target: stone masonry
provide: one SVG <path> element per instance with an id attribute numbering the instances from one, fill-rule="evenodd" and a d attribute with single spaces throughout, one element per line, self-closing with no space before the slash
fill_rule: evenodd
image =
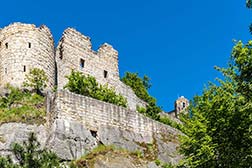
<path id="1" fill-rule="evenodd" d="M 56 92 L 53 102 L 53 106 L 49 109 L 52 112 L 51 121 L 53 121 L 57 118 L 58 119 L 64 119 L 73 121 L 77 121 L 82 124 L 88 129 L 96 131 L 101 125 L 111 126 L 141 134 L 144 137 L 151 137 L 153 132 L 158 133 L 163 133 L 165 132 L 172 135 L 176 134 L 177 131 L 173 128 L 169 126 L 160 123 L 132 110 L 127 109 L 123 107 L 118 106 L 108 103 L 91 98 L 80 95 L 64 90 L 60 90 Z"/>
<path id="2" fill-rule="evenodd" d="M 32 24 L 14 23 L 0 30 L 0 87 L 4 86 L 8 83 L 14 86 L 22 87 L 26 74 L 33 68 L 38 68 L 43 69 L 48 77 L 47 90 L 52 90 L 55 85 L 61 90 L 67 82 L 66 75 L 70 74 L 72 70 L 78 71 L 95 77 L 99 84 L 108 84 L 109 87 L 114 88 L 116 92 L 122 94 L 127 99 L 129 108 L 135 111 L 137 105 L 145 107 L 146 103 L 137 97 L 132 90 L 132 89 L 120 81 L 118 66 L 118 52 L 110 45 L 106 43 L 99 48 L 97 52 L 92 50 L 92 45 L 89 37 L 84 36 L 79 32 L 72 28 L 67 28 L 64 32 L 56 50 L 54 47 L 54 42 L 50 29 L 43 25 L 38 27 Z"/>
<path id="3" fill-rule="evenodd" d="M 55 84 L 55 71 L 54 48 L 54 43 L 51 32 L 47 27 L 43 25 L 37 28 L 35 25 L 30 24 L 14 23 L 0 30 L 0 83 L 2 87 L 8 83 L 15 86 L 21 87 L 23 83 L 26 74 L 33 68 L 38 68 L 43 69 L 48 77 L 48 82 L 47 84 L 49 89 L 53 88 Z"/>
<path id="4" fill-rule="evenodd" d="M 135 110 L 137 105 L 144 106 L 145 102 L 140 99 L 136 96 L 131 88 L 120 81 L 119 75 L 118 62 L 118 52 L 110 45 L 106 43 L 100 46 L 97 52 L 92 50 L 92 45 L 89 37 L 83 35 L 74 29 L 69 28 L 65 30 L 56 50 L 56 60 L 58 72 L 57 78 L 58 82 L 58 89 L 62 89 L 67 82 L 67 80 L 65 76 L 70 74 L 72 70 L 75 70 L 83 73 L 84 74 L 94 76 L 99 84 L 107 84 L 111 87 L 115 89 L 116 92 L 121 94 L 127 99 L 129 109 Z"/>

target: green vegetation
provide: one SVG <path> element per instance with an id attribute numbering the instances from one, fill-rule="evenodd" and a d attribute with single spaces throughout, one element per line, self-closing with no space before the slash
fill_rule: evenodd
<path id="1" fill-rule="evenodd" d="M 138 73 L 134 73 L 126 72 L 125 76 L 121 78 L 121 81 L 132 88 L 132 89 L 139 98 L 148 103 L 152 102 L 156 102 L 155 98 L 151 97 L 148 92 L 148 90 L 151 86 L 150 82 L 149 84 L 150 78 L 145 75 L 143 78 L 143 79 L 138 76 Z"/>
<path id="2" fill-rule="evenodd" d="M 246 0 L 246 6 L 248 9 L 252 9 L 252 0 Z M 252 33 L 252 24 L 250 24 L 249 28 L 250 30 L 251 35 Z"/>
<path id="3" fill-rule="evenodd" d="M 95 148 L 89 153 L 85 155 L 79 159 L 71 163 L 71 167 L 74 168 L 92 167 L 93 167 L 97 157 L 107 155 L 105 154 L 109 154 L 109 157 L 111 157 L 114 155 L 120 155 L 125 157 L 129 157 L 129 156 L 135 159 L 136 162 L 140 160 L 138 159 L 142 159 L 144 158 L 142 152 L 137 150 L 138 151 L 130 152 L 124 149 L 118 148 L 112 145 L 108 146 L 100 145 Z"/>
<path id="4" fill-rule="evenodd" d="M 180 130 L 183 131 L 183 125 L 179 124 L 167 117 L 160 117 L 161 108 L 156 105 L 156 99 L 153 97 L 149 95 L 148 90 L 151 86 L 150 82 L 150 78 L 145 75 L 143 78 L 139 77 L 137 73 L 134 73 L 126 72 L 125 76 L 122 79 L 121 77 L 121 81 L 125 83 L 126 85 L 130 86 L 137 96 L 141 99 L 147 103 L 146 107 L 139 107 L 138 105 L 137 110 L 140 114 L 141 113 L 150 118 L 171 126 Z"/>
<path id="5" fill-rule="evenodd" d="M 106 85 L 99 85 L 94 77 L 90 76 L 86 76 L 79 72 L 72 71 L 70 75 L 68 77 L 67 75 L 68 83 L 63 87 L 65 88 L 69 89 L 68 90 L 77 94 L 81 94 L 82 95 L 87 96 L 103 101 L 117 105 L 125 107 L 127 106 L 127 100 L 120 94 L 116 94 L 115 90 L 110 88 Z"/>
<path id="6" fill-rule="evenodd" d="M 17 160 L 18 160 L 18 163 L 13 163 L 10 157 L 4 158 L 6 157 L 0 157 L 0 167 L 3 168 L 59 168 L 60 166 L 59 158 L 55 154 L 48 150 L 44 149 L 40 149 L 40 145 L 35 136 L 32 132 L 29 137 L 27 142 L 26 142 L 22 145 L 15 143 L 12 147 L 12 152 Z"/>
<path id="7" fill-rule="evenodd" d="M 174 168 L 174 166 L 172 164 L 168 163 L 164 163 L 157 159 L 156 161 L 155 159 L 155 164 L 160 167 L 163 168 Z"/>
<path id="8" fill-rule="evenodd" d="M 181 139 L 182 141 L 181 150 L 185 157 L 184 165 L 191 167 L 228 167 L 232 168 L 243 167 L 251 167 L 252 163 L 252 116 L 252 65 L 252 41 L 250 41 L 246 44 L 239 42 L 233 47 L 232 56 L 227 68 L 222 68 L 216 67 L 216 69 L 224 74 L 225 80 L 217 79 L 218 84 L 210 83 L 201 96 L 196 96 L 190 108 L 193 117 L 190 119 L 183 118 L 186 136 Z"/>
<path id="9" fill-rule="evenodd" d="M 122 78 L 121 79 L 122 82 L 131 87 L 134 92 L 137 96 L 148 104 L 146 107 L 147 108 L 139 108 L 138 106 L 138 111 L 151 118 L 155 120 L 159 120 L 160 117 L 159 114 L 162 111 L 161 108 L 156 105 L 156 99 L 153 97 L 149 95 L 148 90 L 151 86 L 149 77 L 146 76 L 146 74 L 143 78 L 139 77 L 137 73 L 134 73 L 126 72 L 125 76 Z"/>
<path id="10" fill-rule="evenodd" d="M 33 89 L 37 94 L 41 94 L 41 92 L 42 92 L 44 88 L 46 88 L 47 85 L 46 84 L 48 80 L 48 79 L 44 71 L 44 70 L 36 68 L 30 70 L 29 74 L 27 74 L 23 85 L 25 86 L 23 87 L 27 87 Z"/>
<path id="11" fill-rule="evenodd" d="M 170 125 L 170 126 L 179 130 L 182 132 L 184 132 L 184 129 L 183 124 L 180 124 L 167 117 L 160 117 L 160 120 L 158 120 L 162 123 L 167 124 L 165 125 Z M 180 116 L 182 116 L 181 114 Z"/>
<path id="12" fill-rule="evenodd" d="M 9 86 L 7 86 L 7 88 L 10 92 L 6 96 L 0 97 L 0 124 L 8 122 L 20 122 L 32 124 L 41 124 L 45 123 L 45 119 L 46 113 L 44 105 L 44 97 L 36 93 L 32 93 L 27 91 L 25 92 L 20 90 L 20 89 Z"/>

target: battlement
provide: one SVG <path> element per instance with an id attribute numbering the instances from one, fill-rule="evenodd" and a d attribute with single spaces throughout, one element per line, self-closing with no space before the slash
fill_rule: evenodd
<path id="1" fill-rule="evenodd" d="M 145 107 L 146 103 L 139 99 L 130 88 L 120 81 L 118 63 L 118 52 L 109 44 L 105 43 L 101 45 L 97 51 L 92 50 L 92 46 L 91 39 L 73 28 L 67 28 L 64 32 L 55 50 L 53 37 L 48 27 L 44 25 L 37 27 L 33 24 L 13 23 L 0 30 L 0 87 L 9 83 L 14 86 L 22 87 L 26 74 L 33 68 L 39 68 L 45 71 L 45 72 L 48 77 L 48 90 L 51 90 L 56 84 L 58 89 L 63 89 L 67 82 L 66 76 L 70 74 L 72 70 L 78 71 L 84 74 L 94 76 L 99 84 L 108 84 L 108 86 L 114 88 L 116 92 L 122 94 L 128 101 L 128 108 L 135 110 L 137 105 Z"/>

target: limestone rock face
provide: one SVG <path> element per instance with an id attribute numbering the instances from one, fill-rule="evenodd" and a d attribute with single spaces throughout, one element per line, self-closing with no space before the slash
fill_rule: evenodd
<path id="1" fill-rule="evenodd" d="M 177 152 L 178 142 L 170 137 L 170 139 L 159 134 L 153 134 L 153 137 L 144 137 L 142 135 L 118 128 L 109 126 L 102 126 L 96 131 L 85 128 L 82 124 L 75 121 L 57 119 L 48 131 L 45 126 L 28 125 L 21 123 L 8 123 L 0 125 L 0 155 L 5 156 L 11 154 L 11 146 L 13 142 L 23 143 L 28 137 L 30 132 L 34 132 L 42 147 L 45 147 L 55 152 L 62 160 L 74 160 L 93 150 L 98 144 L 113 145 L 119 148 L 126 149 L 133 152 L 137 150 L 144 152 L 145 148 L 141 144 L 153 144 L 153 138 L 156 140 L 157 150 L 157 158 L 164 162 L 169 162 L 175 164 L 182 158 Z M 110 167 L 120 167 L 123 165 L 127 167 L 137 167 L 133 160 L 127 157 L 123 158 L 119 157 L 109 158 L 110 162 L 99 158 L 94 167 Z M 155 167 L 155 164 L 151 163 L 147 164 L 143 162 L 139 167 Z"/>
<path id="2" fill-rule="evenodd" d="M 10 155 L 11 153 L 10 148 L 11 150 L 11 145 L 14 143 L 22 143 L 27 140 L 28 137 L 31 132 L 33 132 L 37 135 L 37 139 L 38 139 L 42 147 L 45 147 L 47 136 L 46 130 L 44 126 L 29 125 L 21 123 L 5 123 L 7 124 L 2 124 L 0 127 L 0 155 Z"/>
<path id="3" fill-rule="evenodd" d="M 52 128 L 48 137 L 47 146 L 52 150 L 61 158 L 65 160 L 73 160 L 79 158 L 97 146 L 97 140 L 91 134 L 91 132 L 84 127 L 79 123 L 71 121 L 65 120 L 56 120 L 52 126 Z"/>

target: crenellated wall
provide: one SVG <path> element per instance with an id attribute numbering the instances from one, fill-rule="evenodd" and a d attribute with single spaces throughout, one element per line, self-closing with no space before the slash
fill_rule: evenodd
<path id="1" fill-rule="evenodd" d="M 55 85 L 55 68 L 54 47 L 54 43 L 51 32 L 47 27 L 43 25 L 38 27 L 32 24 L 14 23 L 0 30 L 0 85 L 3 86 L 8 83 L 15 86 L 20 87 L 22 86 L 25 76 L 31 68 L 38 68 L 43 69 L 48 77 L 48 89 L 52 89 Z"/>
<path id="2" fill-rule="evenodd" d="M 107 84 L 115 89 L 117 93 L 122 94 L 128 101 L 128 107 L 133 110 L 135 110 L 137 105 L 144 106 L 146 103 L 137 97 L 130 87 L 129 87 L 120 81 L 118 65 L 118 52 L 110 45 L 106 43 L 100 46 L 97 52 L 92 50 L 92 45 L 89 37 L 84 36 L 79 32 L 71 28 L 65 30 L 56 50 L 56 60 L 58 71 L 57 79 L 58 83 L 58 88 L 61 89 L 65 86 L 68 80 L 64 77 L 71 73 L 71 70 L 76 70 L 81 72 L 95 77 L 100 84 Z"/>
<path id="3" fill-rule="evenodd" d="M 168 135 L 176 136 L 178 133 L 178 131 L 171 127 L 150 119 L 139 113 L 135 111 L 131 110 L 118 106 L 104 102 L 88 97 L 83 96 L 75 94 L 65 90 L 60 90 L 55 93 L 53 101 L 50 103 L 53 105 L 50 110 L 52 114 L 51 116 L 50 122 L 52 122 L 56 119 L 61 119 L 65 120 L 76 121 L 83 124 L 87 129 L 94 130 L 98 130 L 102 126 L 110 126 L 119 128 L 125 130 L 131 131 L 135 133 L 140 134 L 144 137 L 151 137 L 153 133 L 164 133 Z"/>
<path id="4" fill-rule="evenodd" d="M 70 74 L 72 70 L 78 71 L 95 77 L 99 84 L 108 84 L 109 87 L 114 88 L 116 92 L 122 94 L 128 101 L 127 107 L 135 111 L 137 106 L 144 106 L 147 104 L 137 97 L 131 88 L 120 81 L 118 63 L 118 52 L 110 45 L 106 43 L 100 46 L 97 52 L 92 50 L 92 46 L 90 38 L 85 36 L 79 32 L 72 28 L 67 28 L 64 32 L 56 50 L 54 47 L 54 43 L 52 35 L 49 29 L 44 25 L 37 27 L 32 24 L 14 23 L 0 30 L 0 87 L 4 86 L 8 83 L 17 87 L 22 87 L 26 74 L 33 68 L 38 68 L 44 70 L 49 79 L 47 84 L 48 88 L 46 89 L 51 90 L 56 84 L 58 89 L 63 89 L 67 82 L 66 76 Z"/>

